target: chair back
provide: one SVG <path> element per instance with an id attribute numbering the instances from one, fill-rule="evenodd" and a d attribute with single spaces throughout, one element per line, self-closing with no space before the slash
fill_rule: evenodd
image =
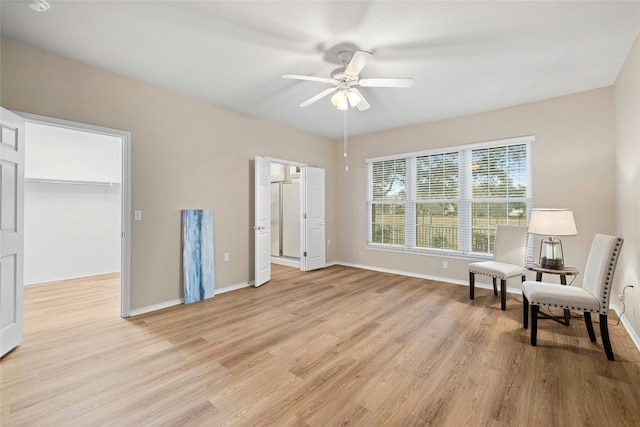
<path id="1" fill-rule="evenodd" d="M 618 258 L 623 242 L 622 238 L 597 233 L 593 240 L 586 264 L 583 279 L 583 288 L 597 298 L 600 303 L 600 314 L 606 315 L 608 311 L 609 301 L 613 283 L 613 278 L 617 263 Z"/>
<path id="2" fill-rule="evenodd" d="M 528 228 L 524 226 L 497 225 L 493 256 L 493 260 L 499 262 L 511 264 L 520 266 L 524 269 L 526 263 L 527 233 Z"/>

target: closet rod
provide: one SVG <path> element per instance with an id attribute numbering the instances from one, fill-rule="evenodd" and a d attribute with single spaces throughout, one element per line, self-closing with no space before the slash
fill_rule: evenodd
<path id="1" fill-rule="evenodd" d="M 64 184 L 87 185 L 99 185 L 114 186 L 118 186 L 122 184 L 118 182 L 91 181 L 71 180 L 45 179 L 33 178 L 25 178 L 25 182 L 47 183 L 56 184 Z"/>

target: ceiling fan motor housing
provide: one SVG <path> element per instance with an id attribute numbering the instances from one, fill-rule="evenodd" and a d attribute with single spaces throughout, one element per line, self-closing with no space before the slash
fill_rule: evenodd
<path id="1" fill-rule="evenodd" d="M 352 84 L 357 82 L 359 78 L 357 75 L 350 75 L 345 73 L 346 67 L 340 67 L 331 72 L 331 76 L 332 78 L 340 83 L 350 83 Z"/>

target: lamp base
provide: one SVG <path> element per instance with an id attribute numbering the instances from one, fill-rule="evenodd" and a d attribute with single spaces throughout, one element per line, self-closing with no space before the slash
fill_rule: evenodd
<path id="1" fill-rule="evenodd" d="M 540 266 L 544 268 L 551 269 L 563 269 L 564 267 L 564 263 L 563 259 L 556 259 L 544 257 L 540 258 Z"/>

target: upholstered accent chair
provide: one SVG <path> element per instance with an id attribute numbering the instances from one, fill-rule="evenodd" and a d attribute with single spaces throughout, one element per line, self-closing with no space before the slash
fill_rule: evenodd
<path id="1" fill-rule="evenodd" d="M 592 323 L 591 314 L 597 312 L 600 316 L 600 330 L 604 348 L 607 358 L 613 362 L 614 358 L 608 332 L 608 321 L 607 316 L 614 273 L 621 248 L 624 240 L 619 237 L 597 234 L 593 240 L 587 261 L 583 278 L 583 288 L 541 282 L 525 281 L 522 286 L 523 300 L 523 320 L 524 328 L 528 329 L 528 316 L 529 306 L 531 310 L 531 346 L 537 346 L 537 327 L 538 315 L 540 306 L 550 306 L 583 311 L 587 331 L 592 342 L 596 341 Z"/>
<path id="2" fill-rule="evenodd" d="M 469 264 L 469 273 L 470 299 L 473 300 L 475 295 L 475 275 L 479 274 L 492 277 L 494 295 L 497 295 L 497 280 L 500 279 L 501 305 L 501 309 L 506 310 L 506 287 L 507 279 L 514 277 L 520 276 L 523 283 L 526 278 L 526 272 L 525 268 L 527 240 L 527 226 L 522 226 L 498 225 L 497 227 L 492 261 L 486 261 L 476 262 Z"/>

